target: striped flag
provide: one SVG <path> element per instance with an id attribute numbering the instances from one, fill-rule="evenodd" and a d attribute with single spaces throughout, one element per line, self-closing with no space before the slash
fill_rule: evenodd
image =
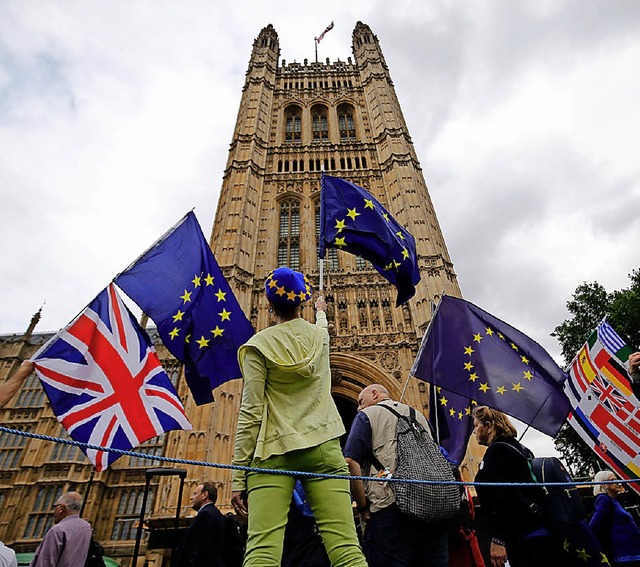
<path id="1" fill-rule="evenodd" d="M 640 479 L 640 402 L 633 394 L 625 368 L 631 350 L 607 322 L 602 322 L 592 334 L 571 363 L 569 378 L 565 383 L 564 388 L 573 408 L 567 421 L 603 461 L 625 479 Z M 635 483 L 628 485 L 640 494 L 640 484 Z"/>
<path id="2" fill-rule="evenodd" d="M 318 43 L 323 39 L 326 34 L 327 33 L 332 30 L 334 26 L 334 22 L 332 21 L 329 26 L 327 26 L 325 30 L 316 38 L 316 42 Z"/>

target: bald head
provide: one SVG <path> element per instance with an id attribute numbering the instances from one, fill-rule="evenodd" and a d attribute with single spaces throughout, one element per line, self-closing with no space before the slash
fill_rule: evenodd
<path id="1" fill-rule="evenodd" d="M 390 399 L 389 391 L 383 386 L 379 384 L 371 384 L 362 390 L 358 398 L 358 410 L 361 410 L 385 400 Z"/>

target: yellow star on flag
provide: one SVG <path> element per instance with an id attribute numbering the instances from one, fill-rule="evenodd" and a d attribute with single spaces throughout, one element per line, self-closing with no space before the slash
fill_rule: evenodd
<path id="1" fill-rule="evenodd" d="M 591 556 L 586 552 L 586 548 L 582 548 L 584 549 L 579 549 L 575 550 L 577 551 L 578 558 L 587 562 L 588 560 Z"/>
<path id="2" fill-rule="evenodd" d="M 407 249 L 403 249 L 402 252 L 403 259 L 407 259 L 409 257 L 409 253 Z"/>
<path id="3" fill-rule="evenodd" d="M 505 338 L 503 334 L 499 332 L 498 335 L 499 338 L 503 340 L 505 340 Z"/>
<path id="4" fill-rule="evenodd" d="M 201 349 L 208 346 L 210 339 L 205 339 L 203 335 L 200 339 L 195 342 L 199 345 L 200 350 Z"/>
<path id="5" fill-rule="evenodd" d="M 484 393 L 485 393 L 492 388 L 487 385 L 489 384 L 485 382 L 480 384 L 479 389 Z"/>
<path id="6" fill-rule="evenodd" d="M 179 320 L 181 321 L 185 312 L 178 310 L 176 314 L 173 317 L 172 315 L 173 321 L 173 322 L 177 322 Z"/>
<path id="7" fill-rule="evenodd" d="M 185 343 L 189 344 L 190 342 L 191 334 L 187 334 L 185 338 Z"/>
<path id="8" fill-rule="evenodd" d="M 196 288 L 200 286 L 201 284 L 201 277 L 197 275 L 195 275 L 193 280 L 192 281 L 192 282 Z"/>
<path id="9" fill-rule="evenodd" d="M 569 551 L 570 547 L 570 542 L 565 538 L 563 542 L 563 549 L 565 552 Z"/>
<path id="10" fill-rule="evenodd" d="M 361 213 L 357 213 L 355 207 L 352 209 L 348 209 L 347 215 L 345 215 L 351 218 L 351 219 L 355 221 L 356 217 L 361 215 L 359 214 Z"/>
<path id="11" fill-rule="evenodd" d="M 512 390 L 517 392 L 518 393 L 522 390 L 524 389 L 519 382 L 517 383 L 513 383 L 513 385 Z"/>
<path id="12" fill-rule="evenodd" d="M 209 274 L 206 274 L 208 275 L 204 278 L 207 286 L 212 285 L 213 285 L 214 281 L 214 277 Z"/>
<path id="13" fill-rule="evenodd" d="M 471 346 L 467 346 L 466 348 L 465 346 L 464 353 L 466 355 L 471 355 L 474 351 Z"/>
<path id="14" fill-rule="evenodd" d="M 390 222 L 390 221 L 389 217 L 387 213 L 383 213 L 382 215 L 384 219 L 388 222 Z"/>
<path id="15" fill-rule="evenodd" d="M 400 238 L 398 239 L 405 240 L 405 238 L 402 232 L 401 231 L 397 231 L 399 232 L 396 232 L 396 235 Z"/>
<path id="16" fill-rule="evenodd" d="M 463 413 L 464 412 L 460 411 L 458 413 L 458 419 L 461 420 L 463 419 Z"/>
<path id="17" fill-rule="evenodd" d="M 468 362 L 464 364 L 464 368 L 469 371 L 473 368 L 473 364 L 470 362 Z"/>
<path id="18" fill-rule="evenodd" d="M 516 350 L 517 352 L 518 350 L 517 344 L 516 346 L 512 341 L 511 344 L 512 349 Z"/>
<path id="19" fill-rule="evenodd" d="M 456 412 L 454 408 L 450 408 L 449 410 L 450 416 L 454 417 Z"/>
<path id="20" fill-rule="evenodd" d="M 504 395 L 506 391 L 506 389 L 504 385 L 497 387 L 496 391 L 497 391 L 498 394 Z"/>
<path id="21" fill-rule="evenodd" d="M 276 291 L 276 295 L 280 296 L 284 296 L 286 293 L 284 286 L 279 286 L 281 287 L 277 287 Z"/>
<path id="22" fill-rule="evenodd" d="M 494 332 L 490 327 L 487 327 L 486 330 L 485 329 L 487 335 L 491 336 L 495 333 Z"/>
<path id="23" fill-rule="evenodd" d="M 480 333 L 478 333 L 473 335 L 473 341 L 480 343 L 480 342 L 482 339 L 483 338 Z"/>
<path id="24" fill-rule="evenodd" d="M 523 371 L 524 377 L 526 379 L 529 381 L 531 380 L 533 376 L 531 372 L 528 369 L 527 371 Z"/>
<path id="25" fill-rule="evenodd" d="M 179 298 L 183 299 L 183 304 L 187 304 L 186 303 L 191 301 L 191 296 L 192 292 L 188 292 L 185 288 L 184 294 Z"/>
<path id="26" fill-rule="evenodd" d="M 441 405 L 446 406 L 448 402 L 448 400 L 443 396 L 440 400 Z"/>
<path id="27" fill-rule="evenodd" d="M 180 329 L 176 327 L 176 328 L 173 329 L 169 334 L 172 340 L 177 336 L 178 336 Z"/>
<path id="28" fill-rule="evenodd" d="M 223 311 L 217 314 L 219 314 L 221 318 L 221 321 L 230 320 L 230 318 L 231 312 L 226 310 L 227 309 L 223 309 Z"/>
<path id="29" fill-rule="evenodd" d="M 220 329 L 219 326 L 216 325 L 215 329 L 212 329 L 211 332 L 213 333 L 214 337 L 217 337 L 222 335 L 224 331 L 224 329 Z"/>
<path id="30" fill-rule="evenodd" d="M 295 299 L 297 296 L 297 294 L 295 292 L 291 291 L 287 293 L 287 299 L 293 301 L 295 301 Z"/>
<path id="31" fill-rule="evenodd" d="M 277 285 L 277 284 L 273 279 L 269 281 L 269 288 L 272 289 L 278 286 Z"/>
<path id="32" fill-rule="evenodd" d="M 335 245 L 338 247 L 342 247 L 347 246 L 345 239 L 346 237 L 335 238 Z"/>
<path id="33" fill-rule="evenodd" d="M 218 298 L 219 303 L 221 301 L 226 301 L 226 292 L 223 292 L 220 288 L 217 293 L 213 294 Z"/>
<path id="34" fill-rule="evenodd" d="M 475 382 L 475 381 L 478 377 L 477 373 L 474 372 L 470 374 L 469 379 L 470 381 Z"/>
<path id="35" fill-rule="evenodd" d="M 344 220 L 337 220 L 336 218 L 336 224 L 335 228 L 339 230 L 337 231 L 340 232 L 347 227 Z"/>
<path id="36" fill-rule="evenodd" d="M 529 361 L 526 356 L 522 355 L 521 357 L 521 361 L 525 364 L 529 364 Z"/>
<path id="37" fill-rule="evenodd" d="M 368 199 L 364 199 L 365 204 L 365 208 L 369 208 L 373 210 L 374 210 L 374 205 L 372 200 Z"/>

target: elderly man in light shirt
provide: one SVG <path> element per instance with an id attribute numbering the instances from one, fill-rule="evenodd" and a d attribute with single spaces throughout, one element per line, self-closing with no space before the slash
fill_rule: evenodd
<path id="1" fill-rule="evenodd" d="M 12 549 L 8 547 L 2 542 L 0 542 L 0 567 L 18 567 L 17 559 L 15 553 Z"/>
<path id="2" fill-rule="evenodd" d="M 68 492 L 61 495 L 54 506 L 54 520 L 55 524 L 46 534 L 43 540 L 36 550 L 35 556 L 30 565 L 32 567 L 79 567 L 85 564 L 92 535 L 92 529 L 89 523 L 79 517 L 79 513 L 82 505 L 82 497 L 76 492 Z"/>

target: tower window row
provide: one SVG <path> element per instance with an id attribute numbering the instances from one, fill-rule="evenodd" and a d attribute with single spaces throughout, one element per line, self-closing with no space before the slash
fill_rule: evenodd
<path id="1" fill-rule="evenodd" d="M 354 157 L 340 157 L 338 163 L 335 158 L 311 159 L 308 160 L 308 171 L 314 172 L 315 171 L 327 171 L 359 169 L 367 169 L 367 160 L 365 156 L 356 156 Z M 278 160 L 278 173 L 301 172 L 305 172 L 305 161 L 301 159 L 299 160 Z M 336 166 L 339 162 L 339 168 Z"/>
<path id="2" fill-rule="evenodd" d="M 305 83 L 305 81 L 283 81 L 283 90 L 303 89 L 305 88 L 312 89 L 327 89 L 331 87 L 336 88 L 353 88 L 353 84 L 351 79 L 336 80 L 334 79 L 330 81 L 328 80 L 310 80 Z"/>
<path id="3" fill-rule="evenodd" d="M 331 122 L 329 118 L 329 110 L 327 106 L 320 104 L 313 105 L 308 114 L 297 104 L 290 105 L 285 109 L 284 118 L 284 143 L 293 144 L 329 142 L 336 134 L 341 142 L 347 142 L 356 140 L 356 126 L 354 118 L 355 112 L 353 106 L 347 103 L 343 103 L 338 106 L 334 120 L 336 121 L 336 131 L 331 133 Z M 306 135 L 305 129 L 309 131 Z"/>

